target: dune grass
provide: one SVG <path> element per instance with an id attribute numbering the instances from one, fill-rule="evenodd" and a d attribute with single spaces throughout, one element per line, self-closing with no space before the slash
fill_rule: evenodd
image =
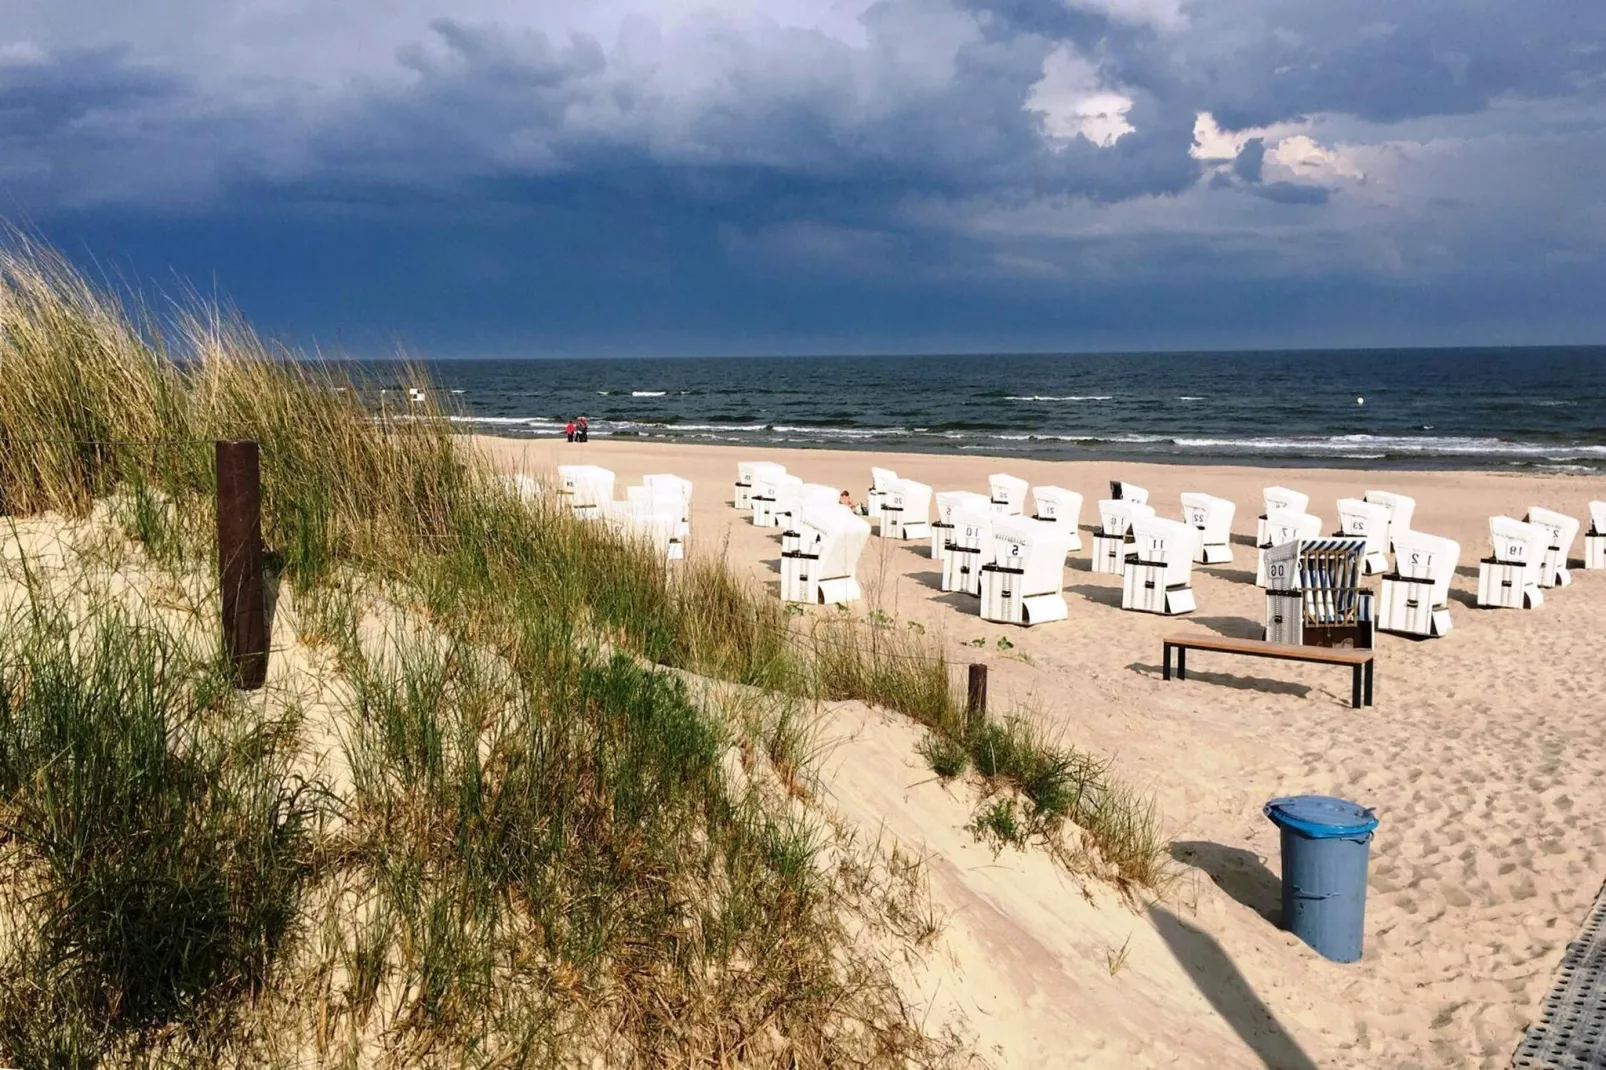
<path id="1" fill-rule="evenodd" d="M 305 781 L 292 758 L 304 741 L 294 704 L 250 704 L 229 693 L 218 664 L 106 609 L 49 611 L 45 592 L 8 629 L 0 664 L 0 847 L 7 887 L 30 893 L 0 965 L 0 1002 L 34 1012 L 0 1012 L 0 1057 L 28 1065 L 92 1065 L 170 1049 L 247 1062 L 456 1062 L 565 1065 L 604 1051 L 619 1063 L 902 1066 L 935 1058 L 874 963 L 849 954 L 818 830 L 761 790 L 733 782 L 721 764 L 739 739 L 660 665 L 797 698 L 856 698 L 915 717 L 990 777 L 1015 783 L 1042 815 L 1072 815 L 1092 837 L 1153 838 L 1153 815 L 1105 786 L 1098 809 L 1081 809 L 1073 759 L 1015 728 L 968 735 L 941 647 L 841 616 L 798 622 L 712 557 L 695 556 L 672 571 L 651 551 L 509 490 L 453 436 L 432 388 L 421 403 L 392 401 L 344 367 L 288 358 L 233 319 L 200 305 L 154 320 L 89 284 L 53 253 L 16 236 L 0 247 L 0 513 L 81 518 L 109 498 L 123 532 L 155 566 L 184 574 L 213 568 L 213 440 L 232 437 L 261 443 L 264 533 L 277 586 L 294 595 L 296 634 L 329 654 L 346 687 L 334 710 L 349 785 Z M 762 743 L 792 795 L 803 793 L 806 722 L 791 705 L 766 721 Z"/>

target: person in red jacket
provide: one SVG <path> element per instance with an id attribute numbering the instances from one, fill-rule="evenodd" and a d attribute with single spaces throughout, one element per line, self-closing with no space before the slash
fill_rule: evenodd
<path id="1" fill-rule="evenodd" d="M 565 429 L 567 441 L 571 443 L 575 442 L 577 428 L 575 421 L 571 419 L 567 424 Z"/>

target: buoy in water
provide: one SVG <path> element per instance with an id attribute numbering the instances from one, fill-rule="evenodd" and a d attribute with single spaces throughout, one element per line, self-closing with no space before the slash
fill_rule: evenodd
<path id="1" fill-rule="evenodd" d="M 1357 396 L 1356 401 L 1356 405 L 1364 405 L 1365 401 L 1364 397 Z"/>

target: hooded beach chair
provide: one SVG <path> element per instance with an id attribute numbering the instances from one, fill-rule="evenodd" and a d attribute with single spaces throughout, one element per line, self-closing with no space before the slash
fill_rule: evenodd
<path id="1" fill-rule="evenodd" d="M 989 475 L 990 504 L 992 512 L 998 515 L 1009 516 L 1019 516 L 1024 514 L 1025 500 L 1028 488 L 1028 484 L 1026 480 L 1003 473 Z"/>
<path id="2" fill-rule="evenodd" d="M 1364 500 L 1384 507 L 1389 513 L 1389 543 L 1390 549 L 1400 535 L 1412 529 L 1416 499 L 1405 495 L 1384 491 L 1368 490 L 1364 496 Z"/>
<path id="3" fill-rule="evenodd" d="M 959 507 L 952 512 L 952 528 L 944 562 L 942 588 L 944 592 L 963 592 L 980 597 L 981 567 L 992 562 L 994 552 L 993 523 L 997 516 L 988 508 Z"/>
<path id="4" fill-rule="evenodd" d="M 845 604 L 858 600 L 862 594 L 856 575 L 856 567 L 870 534 L 870 524 L 848 507 L 833 502 L 807 505 L 796 519 L 802 535 L 798 549 L 783 552 L 781 559 L 781 596 L 787 602 L 813 604 Z"/>
<path id="5" fill-rule="evenodd" d="M 684 541 L 680 531 L 682 511 L 680 499 L 644 486 L 627 487 L 625 500 L 603 503 L 599 514 L 607 525 L 628 538 L 648 543 L 666 560 L 678 560 L 684 558 Z"/>
<path id="6" fill-rule="evenodd" d="M 780 529 L 783 551 L 797 548 L 797 540 L 800 534 L 800 515 L 811 506 L 825 504 L 840 504 L 840 490 L 834 486 L 802 482 L 800 478 L 795 484 L 789 479 L 777 484 L 775 504 L 772 511 L 774 526 Z"/>
<path id="7" fill-rule="evenodd" d="M 1415 531 L 1404 531 L 1395 543 L 1396 568 L 1382 580 L 1376 623 L 1378 629 L 1395 633 L 1423 637 L 1443 636 L 1452 628 L 1449 601 L 1450 584 L 1459 561 L 1460 545 L 1453 540 Z"/>
<path id="8" fill-rule="evenodd" d="M 930 486 L 911 479 L 897 479 L 890 485 L 883 500 L 878 533 L 884 538 L 902 540 L 930 538 L 932 532 L 930 521 L 932 490 Z"/>
<path id="9" fill-rule="evenodd" d="M 600 518 L 602 504 L 614 500 L 615 474 L 610 470 L 595 465 L 559 465 L 558 470 L 560 494 L 564 496 L 574 514 L 585 519 Z"/>
<path id="10" fill-rule="evenodd" d="M 1550 532 L 1545 528 L 1506 516 L 1497 516 L 1490 519 L 1491 556 L 1480 561 L 1477 603 L 1480 607 L 1528 609 L 1535 608 L 1544 602 L 1540 582 L 1546 552 L 1550 544 Z"/>
<path id="11" fill-rule="evenodd" d="M 867 493 L 865 515 L 872 519 L 879 518 L 887 493 L 898 478 L 895 471 L 878 467 L 872 467 L 872 483 Z"/>
<path id="12" fill-rule="evenodd" d="M 993 560 L 980 567 L 980 616 L 989 621 L 1029 626 L 1067 618 L 1068 610 L 1063 594 L 1065 557 L 1069 551 L 1069 537 L 1060 525 L 1046 521 L 994 516 L 992 528 Z"/>
<path id="13" fill-rule="evenodd" d="M 931 526 L 931 558 L 941 566 L 945 565 L 953 538 L 953 514 L 957 509 L 965 509 L 987 511 L 991 508 L 988 496 L 971 491 L 944 491 L 934 494 L 936 517 Z"/>
<path id="14" fill-rule="evenodd" d="M 1256 547 L 1267 546 L 1267 522 L 1270 515 L 1275 512 L 1303 514 L 1308 510 L 1309 496 L 1282 486 L 1263 487 L 1263 513 L 1257 518 Z"/>
<path id="15" fill-rule="evenodd" d="M 1592 525 L 1584 537 L 1584 566 L 1586 570 L 1597 570 L 1606 569 L 1606 501 L 1595 500 L 1590 502 L 1588 506 Z"/>
<path id="16" fill-rule="evenodd" d="M 1190 579 L 1201 533 L 1192 524 L 1151 516 L 1134 518 L 1131 523 L 1132 547 L 1125 559 L 1122 601 L 1122 609 L 1170 615 L 1192 612 L 1196 607 Z"/>
<path id="17" fill-rule="evenodd" d="M 1194 560 L 1202 564 L 1229 564 L 1233 558 L 1230 542 L 1232 525 L 1236 507 L 1233 501 L 1198 492 L 1186 492 L 1181 495 L 1182 519 L 1200 533 Z"/>
<path id="18" fill-rule="evenodd" d="M 1385 505 L 1362 499 L 1344 498 L 1337 501 L 1339 531 L 1334 534 L 1362 538 L 1366 541 L 1366 552 L 1363 561 L 1363 571 L 1366 576 L 1388 572 L 1388 551 L 1390 544 L 1391 513 Z"/>
<path id="19" fill-rule="evenodd" d="M 1110 498 L 1116 500 L 1122 500 L 1138 504 L 1149 504 L 1149 490 L 1133 483 L 1117 480 L 1111 480 L 1109 484 L 1111 492 Z"/>
<path id="20" fill-rule="evenodd" d="M 1371 648 L 1373 644 L 1373 591 L 1360 586 L 1367 545 L 1365 538 L 1348 536 L 1320 537 L 1321 522 L 1312 525 L 1306 520 L 1291 523 L 1283 519 L 1303 515 L 1275 512 L 1268 518 L 1271 538 L 1299 532 L 1262 551 L 1266 591 L 1266 628 L 1264 638 L 1272 643 L 1335 647 Z M 1315 530 L 1315 538 L 1304 535 Z"/>
<path id="21" fill-rule="evenodd" d="M 1545 529 L 1549 538 L 1541 566 L 1539 585 L 1543 587 L 1566 587 L 1573 582 L 1568 566 L 1571 549 L 1576 539 L 1580 526 L 1579 520 L 1571 516 L 1540 507 L 1532 507 L 1525 518 L 1527 522 Z"/>
<path id="22" fill-rule="evenodd" d="M 750 497 L 755 472 L 759 470 L 775 470 L 785 473 L 785 466 L 772 462 L 739 461 L 737 465 L 738 473 L 734 486 L 733 503 L 735 509 L 747 511 L 751 509 Z"/>
<path id="23" fill-rule="evenodd" d="M 1053 524 L 1061 529 L 1069 540 L 1068 552 L 1080 551 L 1082 547 L 1079 531 L 1080 515 L 1083 503 L 1083 495 L 1057 486 L 1037 486 L 1032 489 L 1035 506 L 1033 519 Z"/>
<path id="24" fill-rule="evenodd" d="M 777 507 L 784 489 L 799 487 L 804 483 L 801 478 L 787 473 L 777 467 L 769 469 L 755 469 L 750 497 L 750 503 L 754 527 L 778 527 Z"/>
<path id="25" fill-rule="evenodd" d="M 1263 587 L 1268 587 L 1267 551 L 1275 547 L 1282 546 L 1297 540 L 1315 540 L 1321 537 L 1323 525 L 1319 517 L 1311 514 L 1280 511 L 1273 511 L 1264 519 L 1265 541 L 1257 550 L 1256 585 Z"/>
<path id="26" fill-rule="evenodd" d="M 1129 498 L 1100 500 L 1099 504 L 1100 526 L 1093 532 L 1093 550 L 1091 572 L 1122 576 L 1131 541 L 1130 530 L 1133 520 L 1155 516 L 1153 508 L 1142 502 Z"/>
<path id="27" fill-rule="evenodd" d="M 667 501 L 675 500 L 679 502 L 681 516 L 679 521 L 677 534 L 683 537 L 689 534 L 691 502 L 694 488 L 691 481 L 672 474 L 659 473 L 644 475 L 643 484 L 656 498 Z"/>

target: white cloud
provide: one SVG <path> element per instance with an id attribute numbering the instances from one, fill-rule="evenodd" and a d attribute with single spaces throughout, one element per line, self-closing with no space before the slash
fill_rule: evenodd
<path id="1" fill-rule="evenodd" d="M 1292 123 L 1284 123 L 1229 132 L 1223 131 L 1211 113 L 1201 112 L 1196 115 L 1191 156 L 1209 165 L 1207 175 L 1227 169 L 1249 141 L 1259 139 L 1266 146 L 1265 177 L 1267 181 L 1303 181 L 1329 183 L 1336 181 L 1361 182 L 1367 175 L 1359 163 L 1363 146 L 1342 142 L 1324 145 L 1309 133 L 1323 120 L 1320 116 Z"/>
<path id="2" fill-rule="evenodd" d="M 1064 143 L 1081 137 L 1100 147 L 1111 147 L 1123 136 L 1136 130 L 1127 119 L 1134 102 L 1130 96 L 1103 83 L 1098 70 L 1071 46 L 1059 46 L 1045 58 L 1040 80 L 1031 87 L 1024 107 L 1039 115 L 1045 135 L 1052 140 Z"/>

